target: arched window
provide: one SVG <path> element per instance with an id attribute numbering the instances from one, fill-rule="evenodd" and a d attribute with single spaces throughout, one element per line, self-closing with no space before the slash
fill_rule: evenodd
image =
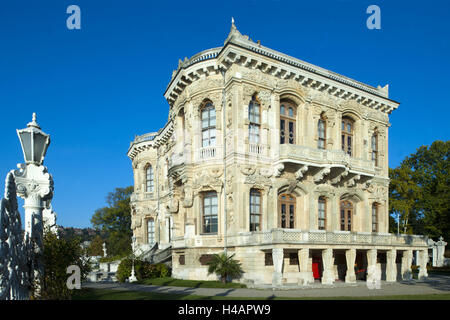
<path id="1" fill-rule="evenodd" d="M 207 102 L 201 109 L 202 129 L 202 147 L 215 146 L 216 134 L 216 112 L 214 107 L 211 102 Z"/>
<path id="2" fill-rule="evenodd" d="M 324 118 L 322 116 L 318 121 L 318 148 L 321 149 L 326 149 L 326 123 Z"/>
<path id="3" fill-rule="evenodd" d="M 372 232 L 378 232 L 378 205 L 377 203 L 373 203 L 372 208 Z"/>
<path id="4" fill-rule="evenodd" d="M 341 201 L 340 208 L 340 218 L 341 224 L 340 222 L 341 228 L 339 228 L 343 231 L 352 231 L 352 222 L 353 210 L 353 206 L 352 202 L 348 201 Z"/>
<path id="5" fill-rule="evenodd" d="M 251 189 L 250 192 L 250 231 L 261 231 L 261 193 L 259 190 L 255 189 Z"/>
<path id="6" fill-rule="evenodd" d="M 280 144 L 295 144 L 296 128 L 296 107 L 291 103 L 287 101 L 282 101 L 280 105 Z"/>
<path id="7" fill-rule="evenodd" d="M 322 196 L 318 198 L 318 229 L 321 230 L 325 230 L 326 228 L 326 198 Z"/>
<path id="8" fill-rule="evenodd" d="M 353 142 L 354 122 L 351 118 L 347 117 L 343 117 L 342 120 L 341 134 L 342 140 L 342 150 L 346 153 L 351 156 L 353 155 L 353 147 L 352 149 Z"/>
<path id="9" fill-rule="evenodd" d="M 295 216 L 296 200 L 295 196 L 294 196 L 290 194 L 281 194 L 279 197 L 279 212 L 280 220 L 279 224 L 281 228 L 295 228 Z"/>
<path id="10" fill-rule="evenodd" d="M 155 242 L 155 223 L 154 219 L 148 219 L 147 222 L 147 236 L 148 244 L 153 245 Z"/>
<path id="11" fill-rule="evenodd" d="M 203 195 L 202 218 L 202 233 L 217 233 L 218 229 L 218 201 L 217 194 L 214 190 L 210 192 L 205 192 Z"/>
<path id="12" fill-rule="evenodd" d="M 145 173 L 146 171 L 146 192 L 153 192 L 154 188 L 154 175 L 152 166 L 149 164 L 146 168 Z"/>
<path id="13" fill-rule="evenodd" d="M 251 143 L 258 144 L 260 140 L 260 105 L 255 96 L 253 96 L 251 101 L 249 105 L 249 115 L 248 113 L 249 121 L 249 142 Z"/>
<path id="14" fill-rule="evenodd" d="M 378 135 L 375 133 L 374 133 L 371 138 L 372 159 L 372 160 L 375 166 L 378 166 Z"/>

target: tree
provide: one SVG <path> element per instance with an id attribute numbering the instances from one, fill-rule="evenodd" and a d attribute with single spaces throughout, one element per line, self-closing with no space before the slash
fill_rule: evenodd
<path id="1" fill-rule="evenodd" d="M 96 210 L 91 219 L 91 222 L 95 229 L 103 231 L 106 235 L 106 244 L 108 256 L 124 256 L 131 253 L 131 240 L 132 236 L 131 223 L 131 218 L 130 197 L 133 192 L 133 187 L 131 186 L 124 188 L 116 188 L 114 192 L 110 192 L 107 197 L 107 202 L 108 206 Z"/>
<path id="2" fill-rule="evenodd" d="M 400 212 L 401 218 L 402 231 L 408 233 L 426 234 L 434 239 L 442 235 L 446 240 L 450 239 L 450 184 L 449 165 L 450 141 L 434 141 L 430 147 L 426 146 L 422 146 L 413 154 L 403 160 L 399 167 L 390 170 L 390 213 L 395 216 Z"/>
<path id="3" fill-rule="evenodd" d="M 87 255 L 90 256 L 102 256 L 103 254 L 103 246 L 104 240 L 98 234 L 91 242 L 91 243 L 87 249 Z"/>
<path id="4" fill-rule="evenodd" d="M 232 259 L 234 255 L 229 256 L 225 253 L 219 254 L 214 254 L 211 259 L 207 264 L 209 265 L 208 270 L 208 274 L 216 273 L 220 277 L 222 282 L 225 284 L 228 278 L 238 278 L 242 275 L 243 271 L 240 263 L 236 260 Z"/>
<path id="5" fill-rule="evenodd" d="M 90 270 L 89 260 L 85 259 L 83 250 L 80 241 L 76 239 L 68 240 L 62 238 L 58 239 L 57 235 L 52 232 L 45 232 L 43 240 L 43 256 L 44 274 L 40 282 L 41 285 L 40 298 L 48 300 L 57 300 L 70 299 L 74 291 L 67 288 L 67 280 L 69 276 L 67 273 L 67 269 L 71 264 L 80 267 L 81 275 L 81 280 L 85 279 L 86 276 Z"/>

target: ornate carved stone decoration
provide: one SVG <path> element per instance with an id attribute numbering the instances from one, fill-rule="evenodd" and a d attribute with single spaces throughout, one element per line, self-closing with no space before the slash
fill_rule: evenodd
<path id="1" fill-rule="evenodd" d="M 187 185 L 184 185 L 182 189 L 183 198 L 182 196 L 183 202 L 183 206 L 184 208 L 188 208 L 192 207 L 193 203 L 193 192 L 191 187 Z"/>
<path id="2" fill-rule="evenodd" d="M 304 176 L 304 175 L 307 171 L 308 170 L 308 166 L 306 165 L 301 165 L 301 167 L 296 171 L 295 176 L 297 180 L 301 180 Z"/>
<path id="3" fill-rule="evenodd" d="M 206 173 L 200 173 L 200 174 L 195 180 L 192 187 L 198 192 L 203 190 L 207 190 L 214 189 L 218 192 L 222 187 L 222 180 L 218 178 L 216 178 Z"/>
<path id="4" fill-rule="evenodd" d="M 14 176 L 11 171 L 6 177 L 4 197 L 0 203 L 0 300 L 22 300 L 29 299 L 28 287 L 30 286 L 32 278 L 28 271 L 28 264 L 33 263 L 32 244 L 26 233 L 24 239 L 22 236 L 22 226 L 16 196 L 16 185 Z"/>
<path id="5" fill-rule="evenodd" d="M 356 186 L 356 182 L 360 180 L 361 178 L 361 176 L 359 175 L 355 175 L 347 181 L 346 186 L 349 187 L 354 187 Z"/>
<path id="6" fill-rule="evenodd" d="M 282 163 L 278 164 L 274 167 L 275 171 L 275 177 L 280 177 L 282 173 L 284 170 L 284 165 L 285 164 Z"/>
<path id="7" fill-rule="evenodd" d="M 256 169 L 256 167 L 252 165 L 240 165 L 240 171 L 245 175 L 251 175 L 255 173 Z"/>
<path id="8" fill-rule="evenodd" d="M 271 180 L 268 178 L 261 175 L 257 173 L 253 173 L 253 174 L 246 176 L 245 179 L 244 183 L 249 184 L 256 185 L 254 186 L 259 185 L 261 189 L 262 188 L 264 188 L 261 186 L 270 186 L 271 184 Z"/>
<path id="9" fill-rule="evenodd" d="M 176 199 L 172 199 L 172 200 L 168 207 L 168 211 L 171 213 L 177 213 L 179 209 L 179 201 Z"/>
<path id="10" fill-rule="evenodd" d="M 331 171 L 330 167 L 325 167 L 321 169 L 314 175 L 313 180 L 313 181 L 317 183 L 322 181 L 325 177 L 327 175 L 331 172 Z"/>

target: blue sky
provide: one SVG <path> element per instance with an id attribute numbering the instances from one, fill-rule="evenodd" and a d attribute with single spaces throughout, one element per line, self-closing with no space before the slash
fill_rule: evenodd
<path id="1" fill-rule="evenodd" d="M 240 31 L 266 46 L 373 86 L 390 84 L 390 98 L 402 103 L 391 115 L 389 162 L 391 167 L 397 166 L 404 157 L 414 152 L 420 145 L 429 145 L 435 140 L 449 140 L 448 118 L 450 114 L 448 103 L 450 64 L 450 28 L 448 20 L 450 5 L 449 1 L 284 1 L 243 0 L 237 1 L 146 1 L 40 0 L 27 3 L 20 1 L 4 1 L 0 7 L 0 175 L 4 175 L 23 160 L 16 130 L 25 127 L 34 111 L 38 114 L 38 121 L 44 131 L 51 134 L 52 141 L 45 162 L 55 181 L 54 209 L 58 214 L 58 224 L 66 226 L 87 227 L 95 210 L 105 205 L 105 196 L 116 187 L 132 185 L 132 168 L 126 152 L 134 135 L 158 130 L 167 120 L 168 105 L 162 95 L 180 58 L 189 57 L 202 50 L 222 45 L 230 29 L 230 21 L 233 16 Z M 66 8 L 73 3 L 81 8 L 81 30 L 68 30 L 66 26 Z M 381 8 L 381 30 L 366 29 L 366 8 L 373 3 Z"/>

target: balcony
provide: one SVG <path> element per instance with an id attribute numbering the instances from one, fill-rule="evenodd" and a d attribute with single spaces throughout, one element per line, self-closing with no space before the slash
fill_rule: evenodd
<path id="1" fill-rule="evenodd" d="M 320 167 L 334 165 L 348 168 L 350 170 L 361 172 L 370 175 L 375 175 L 375 167 L 373 162 L 369 160 L 365 160 L 351 157 L 341 150 L 325 150 L 312 148 L 298 145 L 282 144 L 280 147 L 279 158 L 281 161 L 292 160 L 305 163 L 305 164 L 314 165 Z"/>
<path id="2" fill-rule="evenodd" d="M 196 161 L 202 161 L 215 160 L 222 159 L 222 147 L 216 146 L 209 146 L 207 147 L 203 147 L 199 149 L 198 150 L 196 154 Z"/>
<path id="3" fill-rule="evenodd" d="M 135 192 L 130 195 L 130 202 L 136 202 L 148 200 L 156 200 L 156 196 L 155 192 Z"/>
<path id="4" fill-rule="evenodd" d="M 277 228 L 266 231 L 252 232 L 243 232 L 228 236 L 227 241 L 228 246 L 264 245 L 283 244 L 305 244 L 318 245 L 323 244 L 324 246 L 341 244 L 356 245 L 404 246 L 427 247 L 427 237 L 418 235 L 403 235 L 341 231 L 323 231 L 315 230 L 305 231 L 293 229 L 281 229 Z M 173 248 L 200 246 L 204 246 L 208 247 L 223 246 L 223 240 L 219 242 L 217 238 L 208 237 L 197 236 L 193 238 L 178 238 L 173 241 Z"/>

